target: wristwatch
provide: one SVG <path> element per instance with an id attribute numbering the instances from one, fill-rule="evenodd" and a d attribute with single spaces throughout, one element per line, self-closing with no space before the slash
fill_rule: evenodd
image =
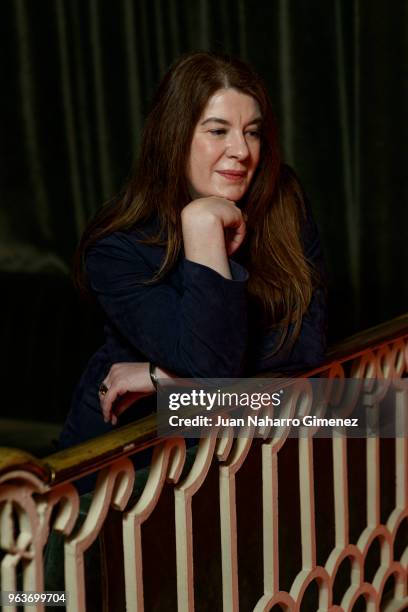
<path id="1" fill-rule="evenodd" d="M 152 383 L 156 391 L 157 391 L 158 385 L 158 379 L 156 371 L 156 368 L 157 366 L 151 362 L 149 364 L 149 372 Z"/>

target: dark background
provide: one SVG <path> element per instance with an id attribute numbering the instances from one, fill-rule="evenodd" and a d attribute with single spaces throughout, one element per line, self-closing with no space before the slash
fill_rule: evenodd
<path id="1" fill-rule="evenodd" d="M 73 252 L 88 218 L 120 188 L 136 158 L 141 128 L 155 87 L 171 61 L 187 50 L 209 49 L 234 53 L 249 61 L 266 79 L 277 116 L 285 158 L 298 172 L 313 206 L 326 254 L 330 283 L 330 338 L 332 342 L 406 311 L 408 280 L 406 272 L 408 261 L 406 182 L 405 178 L 407 125 L 404 114 L 407 103 L 407 80 L 402 77 L 407 55 L 408 3 L 402 0 L 387 3 L 382 0 L 264 0 L 139 0 L 3 0 L 0 7 L 1 74 L 0 209 L 1 340 L 2 344 L 1 418 L 61 422 L 68 409 L 72 390 L 88 357 L 97 347 L 101 332 L 98 317 L 81 303 L 73 290 L 69 275 Z"/>

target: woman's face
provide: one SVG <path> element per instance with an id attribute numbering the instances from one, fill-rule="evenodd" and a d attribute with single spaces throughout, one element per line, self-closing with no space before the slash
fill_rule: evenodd
<path id="1" fill-rule="evenodd" d="M 209 100 L 194 130 L 187 168 L 187 176 L 192 197 L 218 196 L 237 202 L 244 196 L 250 184 L 259 161 L 260 153 L 260 130 L 261 116 L 258 104 L 254 98 L 234 89 L 219 89 Z"/>

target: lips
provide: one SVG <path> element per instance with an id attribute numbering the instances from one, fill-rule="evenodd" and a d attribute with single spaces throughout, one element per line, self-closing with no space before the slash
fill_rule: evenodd
<path id="1" fill-rule="evenodd" d="M 233 181 L 237 181 L 241 180 L 246 177 L 246 172 L 244 171 L 232 170 L 224 170 L 216 172 L 219 174 L 225 178 Z"/>

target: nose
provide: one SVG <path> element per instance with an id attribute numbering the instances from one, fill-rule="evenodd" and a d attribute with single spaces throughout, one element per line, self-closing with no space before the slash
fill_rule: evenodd
<path id="1" fill-rule="evenodd" d="M 234 132 L 230 131 L 226 149 L 226 153 L 228 157 L 235 158 L 241 160 L 245 159 L 249 156 L 249 151 L 248 144 L 243 133 L 238 131 Z"/>

